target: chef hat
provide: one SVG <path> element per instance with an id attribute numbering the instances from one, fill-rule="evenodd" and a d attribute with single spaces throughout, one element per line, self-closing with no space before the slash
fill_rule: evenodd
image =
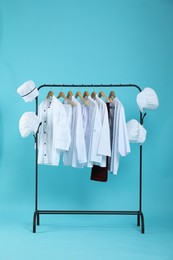
<path id="1" fill-rule="evenodd" d="M 137 96 L 136 100 L 139 108 L 142 113 L 143 111 L 144 107 L 146 109 L 152 109 L 150 110 L 157 109 L 159 105 L 159 103 L 158 98 L 156 93 L 152 88 L 146 87 L 148 88 L 144 88 L 144 90 L 140 92 Z"/>
<path id="2" fill-rule="evenodd" d="M 39 94 L 37 87 L 36 89 L 35 83 L 31 80 L 25 82 L 17 89 L 17 93 L 22 96 L 22 97 L 25 101 L 26 102 L 32 102 Z"/>
<path id="3" fill-rule="evenodd" d="M 129 141 L 129 142 L 134 143 L 139 143 L 141 144 L 145 142 L 146 138 L 147 131 L 146 130 L 137 120 L 133 119 L 127 122 L 127 130 Z"/>
<path id="4" fill-rule="evenodd" d="M 25 112 L 21 117 L 19 121 L 19 130 L 22 137 L 26 137 L 30 134 L 36 134 L 36 133 L 38 129 L 39 123 L 39 119 L 37 115 L 33 112 Z"/>

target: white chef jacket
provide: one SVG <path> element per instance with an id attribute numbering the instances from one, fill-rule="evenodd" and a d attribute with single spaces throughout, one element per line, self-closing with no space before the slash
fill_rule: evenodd
<path id="1" fill-rule="evenodd" d="M 39 129 L 38 142 L 38 163 L 40 164 L 59 165 L 60 151 L 63 150 L 68 150 L 70 145 L 71 139 L 70 133 L 67 120 L 66 112 L 62 103 L 54 96 L 44 99 L 39 106 L 38 113 L 39 119 L 42 124 Z"/>
<path id="2" fill-rule="evenodd" d="M 83 124 L 84 128 L 85 140 L 87 155 L 87 165 L 88 167 L 92 167 L 94 163 L 101 163 L 102 159 L 102 155 L 98 154 L 99 143 L 101 134 L 101 120 L 99 111 L 97 103 L 89 96 L 85 99 L 91 104 L 88 106 L 83 105 L 82 112 L 83 110 Z"/>
<path id="3" fill-rule="evenodd" d="M 81 109 L 81 105 L 78 101 L 73 95 L 71 99 L 75 104 L 74 108 L 73 106 L 72 109 L 72 114 L 71 133 L 71 143 L 68 151 L 65 151 L 63 157 L 63 161 L 64 165 L 68 166 L 77 167 L 82 167 L 85 165 L 83 164 L 87 162 L 86 151 L 86 149 L 84 137 L 84 133 L 82 117 Z"/>
<path id="4" fill-rule="evenodd" d="M 111 123 L 110 121 L 111 128 L 112 150 L 111 158 L 109 162 L 109 170 L 115 175 L 117 174 L 119 165 L 120 156 L 126 156 L 130 151 L 130 147 L 129 142 L 126 125 L 125 113 L 124 108 L 120 101 L 116 98 L 113 100 L 113 104 L 114 105 L 110 104 L 112 108 L 110 111 Z"/>
<path id="5" fill-rule="evenodd" d="M 67 120 L 67 124 L 69 128 L 70 135 L 71 137 L 71 131 L 72 117 L 72 106 L 65 100 L 64 99 L 63 105 L 65 109 L 66 113 Z"/>
<path id="6" fill-rule="evenodd" d="M 100 114 L 101 122 L 101 132 L 99 144 L 98 149 L 98 154 L 101 155 L 102 155 L 102 160 L 100 164 L 98 164 L 102 167 L 105 167 L 106 165 L 106 157 L 109 156 L 110 158 L 111 154 L 110 136 L 110 129 L 108 115 L 107 107 L 105 102 L 100 98 L 99 98 L 97 94 L 96 94 L 94 99 L 96 102 L 97 103 Z"/>

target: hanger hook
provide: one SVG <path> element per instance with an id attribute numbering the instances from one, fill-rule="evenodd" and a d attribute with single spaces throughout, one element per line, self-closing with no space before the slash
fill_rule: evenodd
<path id="1" fill-rule="evenodd" d="M 144 119 L 147 114 L 146 112 L 145 112 L 142 117 L 142 118 L 141 122 L 142 120 L 141 124 L 143 125 Z"/>

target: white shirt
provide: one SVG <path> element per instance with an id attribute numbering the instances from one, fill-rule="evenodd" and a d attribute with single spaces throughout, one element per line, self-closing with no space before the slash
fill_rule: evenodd
<path id="1" fill-rule="evenodd" d="M 39 129 L 38 142 L 38 163 L 40 164 L 59 165 L 60 151 L 63 150 L 68 150 L 70 145 L 71 139 L 70 133 L 67 120 L 66 112 L 62 103 L 54 96 L 44 99 L 39 106 L 38 113 L 39 119 L 42 124 Z"/>
<path id="2" fill-rule="evenodd" d="M 112 173 L 116 175 L 118 171 L 119 163 L 120 156 L 125 156 L 130 152 L 130 148 L 128 136 L 127 132 L 125 115 L 124 108 L 120 101 L 116 97 L 113 101 L 113 107 L 110 115 L 111 119 L 111 131 L 112 147 L 112 151 L 109 169 Z"/>
<path id="3" fill-rule="evenodd" d="M 74 108 L 73 106 L 72 109 L 72 114 L 71 133 L 71 142 L 70 146 L 69 151 L 64 152 L 63 161 L 65 166 L 79 167 L 83 167 L 83 164 L 87 162 L 86 151 L 86 149 L 84 137 L 84 133 L 82 117 L 81 109 L 81 105 L 73 95 L 71 99 L 75 104 Z"/>

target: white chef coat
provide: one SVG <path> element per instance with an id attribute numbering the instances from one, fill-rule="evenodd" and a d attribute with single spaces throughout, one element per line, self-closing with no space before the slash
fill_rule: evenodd
<path id="1" fill-rule="evenodd" d="M 65 100 L 64 99 L 63 105 L 66 111 L 67 122 L 68 128 L 69 126 L 69 132 L 71 137 L 71 131 L 72 117 L 72 106 Z"/>
<path id="2" fill-rule="evenodd" d="M 38 163 L 40 164 L 59 165 L 60 151 L 63 150 L 68 150 L 70 145 L 71 139 L 70 133 L 67 120 L 66 112 L 62 103 L 54 96 L 44 99 L 39 106 L 38 113 L 39 119 L 42 124 L 39 129 L 38 142 Z"/>
<path id="3" fill-rule="evenodd" d="M 126 156 L 130 151 L 130 147 L 129 142 L 126 125 L 125 113 L 124 108 L 120 101 L 116 97 L 113 101 L 113 105 L 111 104 L 110 104 L 112 108 L 110 111 L 110 116 L 111 120 L 110 121 L 111 129 L 112 149 L 111 158 L 109 164 L 109 170 L 115 175 L 117 174 L 119 165 L 120 156 Z"/>
<path id="4" fill-rule="evenodd" d="M 87 165 L 88 167 L 92 167 L 94 163 L 101 163 L 102 159 L 102 155 L 98 154 L 99 143 L 101 134 L 101 120 L 99 111 L 97 103 L 89 96 L 85 99 L 91 104 L 88 106 L 83 105 L 82 111 L 83 113 L 83 120 L 84 120 L 83 124 L 84 128 L 85 140 L 87 155 Z"/>
<path id="5" fill-rule="evenodd" d="M 63 161 L 64 165 L 68 166 L 77 167 L 82 167 L 85 165 L 83 164 L 87 162 L 86 152 L 86 148 L 85 144 L 84 135 L 83 123 L 82 118 L 81 105 L 78 101 L 73 95 L 71 99 L 75 104 L 74 108 L 73 106 L 72 109 L 72 114 L 71 133 L 71 143 L 69 149 L 69 150 L 64 152 Z"/>
<path id="6" fill-rule="evenodd" d="M 101 122 L 101 132 L 99 144 L 98 149 L 98 154 L 101 155 L 102 155 L 102 160 L 100 164 L 97 165 L 100 165 L 101 167 L 105 167 L 106 165 L 106 157 L 109 156 L 110 158 L 111 154 L 110 136 L 110 129 L 108 115 L 107 107 L 105 102 L 100 98 L 99 98 L 97 94 L 96 94 L 94 99 L 96 102 L 97 103 L 100 114 Z"/>

